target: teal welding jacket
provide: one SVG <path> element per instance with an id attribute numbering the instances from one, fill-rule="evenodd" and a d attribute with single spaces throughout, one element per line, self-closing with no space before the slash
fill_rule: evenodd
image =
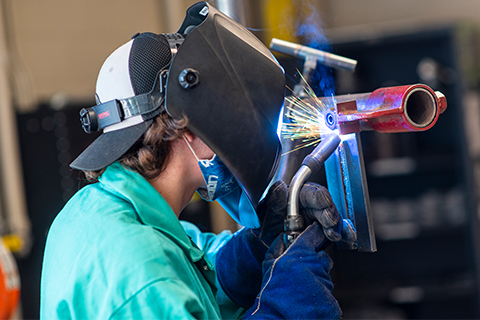
<path id="1" fill-rule="evenodd" d="M 220 309 L 216 298 L 215 271 L 211 261 L 215 261 L 216 251 L 232 236 L 227 231 L 218 235 L 202 234 L 191 224 L 185 223 L 186 231 L 167 202 L 141 175 L 124 168 L 117 162 L 106 169 L 99 182 L 84 187 L 74 195 L 55 219 L 48 233 L 44 257 L 41 281 L 41 302 L 40 313 L 42 319 L 211 319 L 221 318 Z M 193 243 L 191 237 L 197 242 L 199 247 Z"/>

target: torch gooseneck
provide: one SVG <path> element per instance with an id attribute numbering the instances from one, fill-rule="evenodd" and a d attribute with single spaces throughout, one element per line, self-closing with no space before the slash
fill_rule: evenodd
<path id="1" fill-rule="evenodd" d="M 285 220 L 285 237 L 284 235 L 285 246 L 288 247 L 298 236 L 304 229 L 304 220 L 301 214 L 300 215 L 299 194 L 300 190 L 304 183 L 310 176 L 321 168 L 323 164 L 338 146 L 341 140 L 339 136 L 333 132 L 322 136 L 322 139 L 319 145 L 308 155 L 304 159 L 300 168 L 294 176 L 290 184 L 287 206 L 287 216 Z"/>

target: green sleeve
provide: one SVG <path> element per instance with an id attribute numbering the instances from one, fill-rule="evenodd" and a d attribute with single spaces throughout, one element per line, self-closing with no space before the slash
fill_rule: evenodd
<path id="1" fill-rule="evenodd" d="M 172 280 L 158 280 L 148 284 L 128 298 L 121 306 L 113 311 L 109 319 L 183 319 L 218 318 L 218 315 L 205 310 L 200 297 L 196 296 L 183 282 Z"/>
<path id="2" fill-rule="evenodd" d="M 200 229 L 193 224 L 185 221 L 180 221 L 187 234 L 198 247 L 205 252 L 207 258 L 211 263 L 215 265 L 216 256 L 219 250 L 226 242 L 232 238 L 232 233 L 227 230 L 222 232 L 218 234 L 201 232 Z"/>
<path id="3" fill-rule="evenodd" d="M 186 232 L 197 246 L 204 251 L 208 260 L 215 266 L 216 256 L 221 247 L 233 237 L 232 233 L 227 230 L 218 234 L 201 232 L 200 229 L 190 222 L 180 221 Z M 221 287 L 217 280 L 216 282 L 217 290 L 216 296 L 219 306 L 223 318 L 234 319 L 239 319 L 244 311 L 244 310 L 230 300 Z"/>

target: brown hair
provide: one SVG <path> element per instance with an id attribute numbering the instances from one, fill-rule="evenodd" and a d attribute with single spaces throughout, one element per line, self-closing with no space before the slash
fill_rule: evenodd
<path id="1" fill-rule="evenodd" d="M 186 128 L 187 122 L 186 116 L 179 120 L 175 120 L 165 112 L 156 118 L 144 134 L 119 160 L 121 164 L 139 173 L 146 179 L 153 179 L 159 175 L 165 168 L 171 148 L 171 141 L 182 136 L 182 134 L 189 130 Z M 93 182 L 98 180 L 105 170 L 105 168 L 97 171 L 85 171 L 87 180 Z"/>

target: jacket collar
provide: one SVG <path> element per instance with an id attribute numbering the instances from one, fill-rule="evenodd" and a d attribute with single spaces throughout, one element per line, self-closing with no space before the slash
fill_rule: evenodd
<path id="1" fill-rule="evenodd" d="M 204 256 L 204 252 L 196 247 L 185 232 L 176 215 L 165 199 L 161 195 L 145 178 L 138 173 L 124 167 L 119 162 L 115 162 L 107 168 L 98 181 L 104 189 L 124 199 L 132 204 L 136 211 L 142 223 L 150 226 L 162 232 L 178 245 L 193 262 L 197 262 Z"/>

